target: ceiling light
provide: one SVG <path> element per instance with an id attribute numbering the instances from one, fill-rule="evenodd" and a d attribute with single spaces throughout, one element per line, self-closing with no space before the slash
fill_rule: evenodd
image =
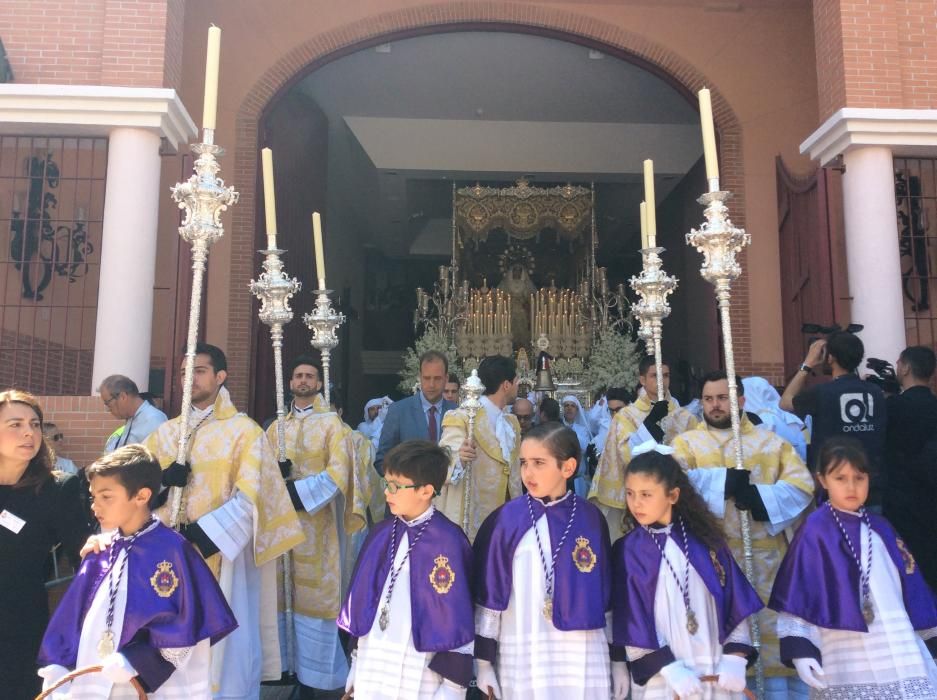
<path id="1" fill-rule="evenodd" d="M 590 49 L 588 52 L 588 58 L 592 60 L 601 60 L 605 58 L 605 54 L 599 51 Z"/>
<path id="2" fill-rule="evenodd" d="M 391 53 L 392 47 L 391 43 L 384 43 L 386 44 L 381 44 L 375 47 L 375 53 L 382 53 L 387 54 Z"/>

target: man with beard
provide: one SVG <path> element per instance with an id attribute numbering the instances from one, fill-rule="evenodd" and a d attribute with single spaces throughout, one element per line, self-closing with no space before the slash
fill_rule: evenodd
<path id="1" fill-rule="evenodd" d="M 367 521 L 367 490 L 355 470 L 362 448 L 370 469 L 370 443 L 363 435 L 357 445 L 351 430 L 341 419 L 339 407 L 327 407 L 321 394 L 323 376 L 319 361 L 307 356 L 299 356 L 293 363 L 289 386 L 293 401 L 285 422 L 286 461 L 280 464 L 292 504 L 299 517 L 306 539 L 292 551 L 293 626 L 296 672 L 300 684 L 299 699 L 306 700 L 322 696 L 322 692 L 343 688 L 349 669 L 338 635 L 336 620 L 341 603 L 343 564 L 350 549 L 349 536 L 363 529 Z M 275 422 L 268 427 L 267 434 L 273 446 L 277 444 L 277 426 Z M 288 633 L 284 626 L 281 637 Z"/>
<path id="2" fill-rule="evenodd" d="M 443 433 L 439 445 L 449 449 L 452 456 L 446 481 L 437 500 L 437 507 L 448 518 L 462 527 L 466 518 L 469 524 L 465 534 L 472 540 L 486 517 L 507 500 L 521 494 L 519 451 L 521 437 L 519 424 L 515 416 L 503 413 L 505 408 L 513 403 L 517 395 L 518 380 L 515 363 L 511 358 L 498 355 L 485 358 L 478 367 L 478 376 L 485 388 L 474 422 L 474 439 L 468 440 L 468 416 L 462 408 L 448 412 L 443 422 Z M 466 480 L 471 490 L 466 499 Z M 466 468 L 471 468 L 470 476 L 466 479 Z"/>
<path id="3" fill-rule="evenodd" d="M 276 631 L 276 559 L 305 539 L 277 466 L 276 457 L 261 427 L 236 409 L 226 388 L 227 368 L 225 354 L 215 346 L 199 343 L 196 348 L 189 424 L 183 427 L 179 417 L 161 424 L 143 444 L 156 455 L 163 469 L 162 485 L 183 489 L 179 517 L 180 533 L 195 545 L 222 586 L 223 592 L 240 626 L 212 651 L 212 680 L 216 698 L 259 698 L 260 680 L 274 680 L 281 676 L 281 662 Z M 175 463 L 181 428 L 188 432 L 188 457 L 184 464 Z M 156 510 L 157 517 L 167 523 L 171 520 L 170 504 Z M 168 490 L 171 505 L 174 488 Z"/>
<path id="4" fill-rule="evenodd" d="M 603 448 L 596 447 L 596 451 L 601 452 L 592 482 L 588 498 L 597 505 L 606 517 L 613 542 L 624 534 L 622 520 L 626 511 L 625 470 L 631 459 L 631 449 L 649 440 L 653 440 L 659 443 L 670 444 L 677 435 L 698 425 L 696 417 L 677 403 L 669 394 L 670 368 L 666 362 L 661 363 L 661 377 L 657 377 L 657 367 L 653 356 L 644 356 L 638 366 L 640 388 L 638 397 L 634 402 L 619 409 L 611 420 Z M 658 380 L 663 382 L 665 401 L 657 401 Z"/>
<path id="5" fill-rule="evenodd" d="M 753 584 L 764 601 L 768 599 L 781 561 L 787 549 L 786 528 L 795 526 L 812 499 L 814 484 L 809 471 L 790 443 L 770 431 L 754 426 L 744 412 L 744 387 L 737 376 L 743 469 L 735 469 L 735 452 L 732 432 L 728 381 L 724 371 L 709 373 L 702 381 L 701 398 L 704 422 L 694 429 L 677 436 L 672 444 L 676 457 L 688 472 L 690 480 L 717 517 L 721 518 L 728 543 L 737 562 L 744 562 L 739 510 L 749 512 L 753 549 L 754 579 Z M 806 689 L 796 676 L 780 662 L 776 612 L 765 609 L 758 614 L 762 641 L 761 654 L 765 668 L 767 699 L 806 697 Z"/>

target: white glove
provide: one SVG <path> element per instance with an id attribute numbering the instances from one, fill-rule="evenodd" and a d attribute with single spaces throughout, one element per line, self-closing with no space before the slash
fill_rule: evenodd
<path id="1" fill-rule="evenodd" d="M 682 699 L 688 698 L 695 695 L 701 695 L 703 691 L 702 683 L 696 673 L 685 665 L 683 661 L 677 660 L 663 667 L 660 671 L 670 689 Z"/>
<path id="2" fill-rule="evenodd" d="M 42 690 L 46 691 L 58 682 L 59 680 L 70 672 L 66 667 L 56 664 L 53 664 L 43 667 L 38 670 L 38 675 L 43 678 Z"/>
<path id="3" fill-rule="evenodd" d="M 116 684 L 129 682 L 134 677 L 139 675 L 122 653 L 114 652 L 103 658 L 101 664 L 102 668 L 101 672 L 107 679 Z"/>
<path id="4" fill-rule="evenodd" d="M 433 695 L 433 700 L 464 700 L 466 693 L 466 688 L 444 678 Z"/>
<path id="5" fill-rule="evenodd" d="M 718 678 L 718 686 L 722 689 L 730 692 L 739 693 L 744 691 L 746 687 L 746 674 L 747 662 L 746 658 L 731 654 L 723 654 L 716 670 Z"/>
<path id="6" fill-rule="evenodd" d="M 620 661 L 612 661 L 611 666 L 612 686 L 613 690 L 612 695 L 612 700 L 625 700 L 630 690 L 630 674 L 626 662 Z"/>
<path id="7" fill-rule="evenodd" d="M 476 679 L 478 689 L 487 697 L 489 688 L 496 698 L 500 698 L 502 694 L 493 665 L 488 661 L 481 659 L 476 659 L 475 663 Z"/>
<path id="8" fill-rule="evenodd" d="M 356 669 L 357 650 L 354 650 L 351 655 L 351 663 L 345 686 L 345 692 L 350 695 L 354 685 Z"/>
<path id="9" fill-rule="evenodd" d="M 809 687 L 819 690 L 825 689 L 827 685 L 823 679 L 825 674 L 819 662 L 812 658 L 807 657 L 794 659 L 793 663 L 799 677 Z"/>
<path id="10" fill-rule="evenodd" d="M 457 461 L 453 467 L 451 476 L 449 482 L 454 485 L 458 484 L 463 478 L 465 473 L 465 469 L 461 462 Z"/>

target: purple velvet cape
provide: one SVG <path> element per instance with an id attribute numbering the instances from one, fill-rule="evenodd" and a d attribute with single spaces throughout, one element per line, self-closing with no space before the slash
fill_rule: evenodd
<path id="1" fill-rule="evenodd" d="M 214 645 L 239 626 L 213 575 L 198 552 L 178 533 L 158 522 L 152 529 L 140 535 L 134 542 L 126 565 L 127 597 L 118 650 L 126 656 L 151 692 L 168 678 L 172 667 L 161 663 L 157 649 L 193 646 L 202 640 L 209 638 Z M 108 549 L 99 554 L 89 553 L 84 559 L 75 578 L 52 616 L 40 647 L 39 665 L 57 664 L 70 668 L 76 665 L 81 632 L 86 614 L 99 587 L 105 579 L 109 566 Z M 164 592 L 171 588 L 171 577 L 165 577 L 155 585 L 150 582 L 162 562 L 168 562 L 177 580 L 177 587 L 166 597 L 157 594 L 157 586 Z M 126 540 L 119 539 L 111 546 L 126 547 Z"/>
<path id="2" fill-rule="evenodd" d="M 631 646 L 654 650 L 631 666 L 637 683 L 642 685 L 662 667 L 675 660 L 668 646 L 659 648 L 654 612 L 654 606 L 662 556 L 650 533 L 640 526 L 617 541 L 613 551 L 613 643 L 616 647 Z M 744 620 L 764 607 L 756 592 L 744 575 L 725 544 L 718 550 L 712 550 L 688 531 L 688 550 L 690 564 L 703 581 L 714 600 L 719 629 L 718 638 L 724 653 L 741 652 L 751 661 L 756 657 L 754 648 L 741 644 L 726 644 L 726 639 Z M 674 540 L 682 550 L 682 535 Z"/>
<path id="3" fill-rule="evenodd" d="M 600 629 L 605 627 L 605 613 L 610 607 L 611 571 L 609 556 L 611 549 L 608 528 L 604 517 L 596 506 L 570 492 L 564 500 L 546 508 L 538 499 L 531 499 L 534 515 L 537 520 L 546 510 L 551 542 L 543 542 L 545 556 L 550 557 L 552 550 L 560 540 L 569 520 L 573 499 L 577 500 L 575 520 L 556 559 L 554 584 L 553 625 L 562 631 Z M 508 607 L 513 587 L 513 564 L 515 552 L 522 538 L 532 525 L 525 494 L 506 503 L 488 516 L 478 531 L 474 544 L 476 564 L 476 604 L 502 612 Z M 582 571 L 577 567 L 574 555 L 577 549 L 577 538 L 586 538 L 596 558 L 594 566 L 590 571 Z"/>
<path id="4" fill-rule="evenodd" d="M 410 598 L 414 647 L 420 652 L 446 652 L 463 646 L 474 640 L 474 615 L 470 589 L 472 577 L 472 550 L 467 538 L 461 529 L 436 510 L 420 539 L 410 552 Z M 378 610 L 382 604 L 381 595 L 395 557 L 405 525 L 394 517 L 383 521 L 373 528 L 359 554 L 346 598 L 337 622 L 339 627 L 355 637 L 363 637 L 370 633 Z M 451 587 L 445 592 L 437 591 L 433 578 L 434 572 L 444 577 L 449 572 L 437 567 L 436 558 L 444 555 L 451 570 Z M 389 551 L 394 527 L 398 532 L 394 552 Z M 414 525 L 408 534 L 411 539 L 422 525 Z M 447 583 L 446 579 L 437 577 L 436 581 Z"/>
<path id="5" fill-rule="evenodd" d="M 868 632 L 861 610 L 859 569 L 830 511 L 826 504 L 810 515 L 797 532 L 779 569 L 769 602 L 770 609 L 795 615 L 816 626 L 845 631 Z M 880 536 L 900 577 L 905 608 L 914 629 L 918 631 L 937 627 L 937 599 L 924 580 L 917 565 L 886 519 L 870 512 L 869 518 L 873 531 Z M 860 547 L 861 520 L 859 516 L 837 511 L 839 518 L 854 545 Z"/>

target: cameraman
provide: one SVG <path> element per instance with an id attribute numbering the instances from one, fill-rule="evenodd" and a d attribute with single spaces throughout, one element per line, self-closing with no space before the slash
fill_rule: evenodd
<path id="1" fill-rule="evenodd" d="M 937 587 L 937 522 L 934 515 L 934 507 L 937 502 L 937 399 L 928 386 L 937 365 L 934 350 L 924 346 L 911 346 L 902 351 L 896 364 L 896 375 L 902 393 L 889 397 L 887 402 L 889 419 L 886 435 L 886 464 L 888 479 L 884 502 L 884 513 L 904 540 L 917 560 L 926 579 L 932 588 Z"/>
<path id="2" fill-rule="evenodd" d="M 872 481 L 869 502 L 871 506 L 881 506 L 882 492 L 882 470 L 886 420 L 886 406 L 883 392 L 878 386 L 859 377 L 856 373 L 864 354 L 863 342 L 855 335 L 847 331 L 838 330 L 811 344 L 804 362 L 788 384 L 780 400 L 780 408 L 791 412 L 804 419 L 809 415 L 812 419 L 811 442 L 808 449 L 808 463 L 812 468 L 819 450 L 828 438 L 839 435 L 856 438 L 863 444 L 872 464 Z M 804 390 L 805 381 L 816 371 L 832 375 L 833 380 Z"/>

